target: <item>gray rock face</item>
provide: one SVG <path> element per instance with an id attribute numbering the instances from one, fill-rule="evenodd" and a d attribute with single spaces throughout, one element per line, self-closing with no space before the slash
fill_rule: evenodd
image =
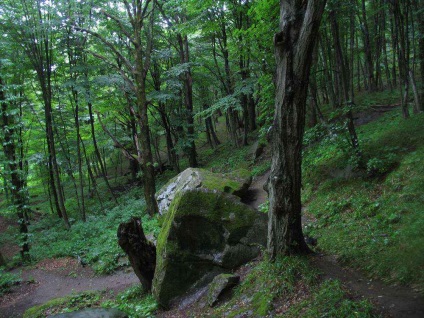
<path id="1" fill-rule="evenodd" d="M 251 184 L 252 179 L 249 172 L 247 170 L 241 169 L 237 170 L 230 174 L 216 174 L 204 169 L 188 168 L 172 179 L 164 186 L 159 190 L 156 196 L 160 214 L 165 214 L 168 210 L 170 205 L 176 194 L 186 190 L 190 190 L 199 188 L 203 188 L 220 191 L 233 194 L 238 196 L 242 196 Z"/>
<path id="2" fill-rule="evenodd" d="M 128 318 L 127 314 L 117 309 L 113 308 L 108 309 L 102 308 L 87 308 L 89 309 L 85 309 L 73 312 L 67 313 L 59 314 L 48 316 L 50 318 Z"/>
<path id="3" fill-rule="evenodd" d="M 210 307 L 214 306 L 223 292 L 230 289 L 234 287 L 239 283 L 240 279 L 240 277 L 235 275 L 227 274 L 221 274 L 217 276 L 213 279 L 213 280 L 209 286 L 209 289 L 207 297 L 207 301 Z"/>
<path id="4" fill-rule="evenodd" d="M 168 307 L 174 298 L 182 296 L 188 291 L 207 285 L 217 274 L 226 273 L 256 257 L 260 251 L 260 245 L 265 246 L 267 234 L 267 216 L 259 213 L 245 204 L 241 203 L 238 197 L 221 191 L 198 188 L 177 192 L 167 212 L 157 243 L 157 258 L 155 276 L 153 282 L 153 293 L 158 303 L 164 307 Z"/>

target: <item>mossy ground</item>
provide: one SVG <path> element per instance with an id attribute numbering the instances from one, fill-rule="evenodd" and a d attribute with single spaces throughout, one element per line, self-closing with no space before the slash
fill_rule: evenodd
<path id="1" fill-rule="evenodd" d="M 42 305 L 33 307 L 27 310 L 22 318 L 44 318 L 53 314 L 71 312 L 91 307 L 116 308 L 126 313 L 130 318 L 153 317 L 153 313 L 157 310 L 157 305 L 152 296 L 143 294 L 141 286 L 132 287 L 114 297 L 105 292 L 86 292 L 65 297 L 51 300 Z"/>

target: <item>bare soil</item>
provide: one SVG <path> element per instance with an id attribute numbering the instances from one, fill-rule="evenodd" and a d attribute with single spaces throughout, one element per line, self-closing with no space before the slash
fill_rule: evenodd
<path id="1" fill-rule="evenodd" d="M 132 271 L 123 271 L 117 272 L 111 275 L 96 276 L 93 270 L 88 267 L 82 267 L 77 260 L 70 258 L 46 260 L 39 263 L 32 269 L 24 269 L 22 272 L 22 283 L 12 288 L 11 292 L 3 296 L 0 300 L 0 317 L 3 318 L 21 317 L 26 310 L 34 306 L 42 304 L 52 299 L 86 291 L 107 291 L 112 298 L 116 293 L 140 282 Z"/>

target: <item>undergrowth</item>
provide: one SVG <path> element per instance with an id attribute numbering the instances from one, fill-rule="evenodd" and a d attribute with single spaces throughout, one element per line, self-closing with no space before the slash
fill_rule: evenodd
<path id="1" fill-rule="evenodd" d="M 143 294 L 141 286 L 135 286 L 128 289 L 120 294 L 113 300 L 109 300 L 103 303 L 101 307 L 110 308 L 117 308 L 127 314 L 129 318 L 154 317 L 154 312 L 158 309 L 158 305 L 151 294 Z"/>
<path id="2" fill-rule="evenodd" d="M 114 297 L 110 294 L 104 291 L 98 292 L 85 292 L 51 300 L 41 305 L 32 307 L 25 312 L 23 318 L 43 318 L 55 314 L 72 312 L 87 308 L 116 308 L 127 314 L 129 318 L 145 318 L 154 317 L 154 313 L 157 309 L 157 304 L 151 295 L 144 295 L 140 286 L 135 286 L 126 290 Z"/>
<path id="3" fill-rule="evenodd" d="M 10 287 L 21 282 L 21 280 L 20 275 L 15 274 L 7 272 L 2 268 L 0 266 L 0 296 L 10 291 Z"/>
<path id="4" fill-rule="evenodd" d="M 142 215 L 142 220 L 143 228 L 146 234 L 152 234 L 156 237 L 159 231 L 159 227 L 158 218 L 150 218 L 147 214 L 143 213 L 145 206 L 144 200 L 139 198 L 137 194 L 138 189 L 134 189 L 121 197 L 118 205 L 111 209 L 105 210 L 103 214 L 88 214 L 86 222 L 71 219 L 72 227 L 71 231 L 66 230 L 62 220 L 51 218 L 43 218 L 31 227 L 31 247 L 30 251 L 32 259 L 35 261 L 47 258 L 55 258 L 68 256 L 77 258 L 82 262 L 92 265 L 95 271 L 99 273 L 110 273 L 121 265 L 127 265 L 119 263 L 120 258 L 125 256 L 125 254 L 118 244 L 116 235 L 119 224 L 128 220 L 132 217 Z"/>
<path id="5" fill-rule="evenodd" d="M 373 276 L 379 277 L 390 282 L 397 282 L 413 285 L 420 291 L 424 291 L 424 272 L 416 269 L 424 268 L 424 238 L 421 231 L 424 226 L 424 168 L 422 160 L 424 156 L 424 114 L 417 115 L 407 120 L 402 119 L 398 112 L 391 112 L 378 120 L 358 129 L 361 147 L 366 165 L 361 169 L 346 169 L 349 165 L 349 158 L 327 139 L 307 149 L 305 157 L 305 189 L 303 198 L 308 207 L 308 212 L 316 217 L 318 221 L 308 227 L 307 231 L 318 238 L 320 248 L 338 255 L 342 261 L 361 268 Z"/>
<path id="6" fill-rule="evenodd" d="M 218 317 L 305 317 L 378 317 L 373 313 L 371 304 L 366 301 L 359 301 L 349 296 L 343 289 L 338 281 L 321 281 L 318 274 L 309 263 L 307 257 L 284 257 L 272 262 L 266 259 L 254 266 L 242 283 L 237 287 L 231 300 L 223 305 L 211 311 L 209 316 Z"/>

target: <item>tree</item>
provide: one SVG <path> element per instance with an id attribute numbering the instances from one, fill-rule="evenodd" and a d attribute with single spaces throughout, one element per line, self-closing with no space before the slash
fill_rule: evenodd
<path id="1" fill-rule="evenodd" d="M 101 11 L 105 18 L 113 23 L 121 38 L 125 38 L 127 42 L 126 48 L 129 53 L 129 58 L 110 40 L 96 32 L 76 26 L 76 30 L 82 31 L 90 34 L 102 42 L 107 48 L 113 58 L 109 58 L 103 55 L 96 53 L 94 55 L 107 63 L 115 69 L 121 76 L 131 89 L 135 102 L 135 106 L 131 111 L 136 118 L 139 128 L 139 133 L 135 136 L 137 148 L 137 158 L 141 165 L 143 174 L 144 192 L 147 210 L 150 215 L 158 213 L 157 203 L 155 197 L 155 176 L 151 146 L 149 122 L 148 117 L 148 102 L 146 94 L 146 80 L 150 66 L 153 40 L 154 2 L 150 0 L 138 0 L 130 2 L 122 0 L 126 16 L 115 13 L 122 13 L 120 4 L 110 5 L 116 9 L 114 13 L 102 9 Z"/>
<path id="2" fill-rule="evenodd" d="M 18 2 L 10 4 L 10 8 L 9 35 L 18 39 L 34 70 L 35 70 L 39 87 L 42 93 L 42 98 L 44 106 L 45 133 L 47 142 L 48 154 L 48 168 L 50 192 L 53 196 L 58 216 L 63 218 L 66 227 L 70 229 L 70 225 L 65 206 L 65 200 L 60 175 L 60 170 L 57 158 L 53 120 L 53 101 L 52 78 L 54 70 L 54 35 L 53 30 L 56 26 L 53 17 L 54 4 L 45 2 L 40 0 L 33 1 L 22 0 Z"/>
<path id="3" fill-rule="evenodd" d="M 29 209 L 26 182 L 26 178 L 22 134 L 22 108 L 23 96 L 19 76 L 17 81 L 12 79 L 10 85 L 7 85 L 3 79 L 3 72 L 0 72 L 0 101 L 1 105 L 0 112 L 0 141 L 2 145 L 4 156 L 6 160 L 6 170 L 3 176 L 10 191 L 12 208 L 17 213 L 20 235 L 21 256 L 23 260 L 29 260 L 28 228 L 28 215 Z M 0 60 L 0 71 L 3 71 L 4 64 L 10 64 L 6 61 Z M 19 74 L 17 70 L 14 71 Z"/>
<path id="4" fill-rule="evenodd" d="M 302 143 L 304 131 L 307 91 L 313 51 L 326 0 L 280 0 L 280 32 L 274 36 L 275 53 L 277 62 L 275 111 L 272 135 L 272 159 L 271 172 L 268 186 L 270 201 L 268 235 L 268 250 L 272 259 L 279 255 L 285 255 L 310 252 L 304 240 L 301 222 L 301 175 Z"/>

